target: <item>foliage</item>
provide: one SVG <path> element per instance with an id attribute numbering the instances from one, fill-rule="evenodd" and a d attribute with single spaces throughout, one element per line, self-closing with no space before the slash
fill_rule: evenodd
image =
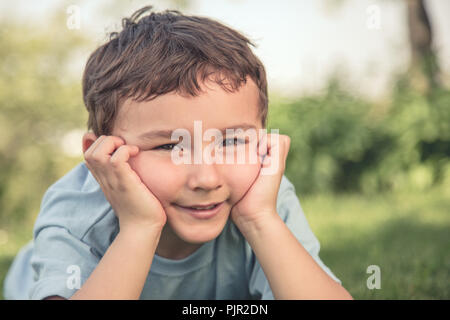
<path id="1" fill-rule="evenodd" d="M 59 178 L 71 163 L 61 152 L 59 145 L 61 136 L 70 129 L 84 127 L 86 114 L 83 110 L 80 79 L 71 75 L 69 67 L 78 53 L 77 49 L 83 48 L 87 42 L 81 35 L 66 28 L 64 16 L 57 16 L 49 20 L 49 28 L 35 29 L 29 26 L 17 26 L 16 24 L 4 22 L 0 30 L 0 74 L 0 147 L 0 222 L 2 226 L 35 216 L 42 196 L 48 186 Z"/>
<path id="2" fill-rule="evenodd" d="M 275 101 L 269 109 L 268 132 L 273 128 L 279 128 L 280 132 L 291 136 L 291 148 L 288 156 L 286 174 L 295 184 L 300 193 L 356 191 L 370 193 L 384 191 L 411 189 L 423 190 L 435 184 L 449 182 L 450 164 L 449 160 L 450 152 L 450 91 L 442 89 L 435 89 L 427 96 L 423 96 L 412 90 L 407 80 L 401 78 L 395 83 L 391 101 L 381 104 L 373 103 L 357 97 L 342 88 L 337 79 L 332 79 L 324 94 L 299 98 L 288 103 Z"/>

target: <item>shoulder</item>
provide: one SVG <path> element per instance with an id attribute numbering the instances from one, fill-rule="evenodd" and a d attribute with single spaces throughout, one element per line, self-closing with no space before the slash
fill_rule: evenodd
<path id="1" fill-rule="evenodd" d="M 103 192 L 99 185 L 86 166 L 84 161 L 75 167 L 48 188 L 42 199 L 40 211 L 35 224 L 33 232 L 34 239 L 44 228 L 51 227 L 57 227 L 66 228 L 74 236 L 80 239 L 84 237 L 89 230 L 96 224 L 108 215 L 114 215 L 111 206 L 104 196 Z"/>
<path id="2" fill-rule="evenodd" d="M 299 201 L 296 192 L 295 187 L 291 181 L 284 175 L 283 175 L 281 180 L 277 198 L 277 210 L 278 214 L 282 217 L 285 222 L 287 213 L 288 215 L 290 210 L 286 210 L 290 207 L 298 205 L 299 207 Z"/>
<path id="3" fill-rule="evenodd" d="M 300 224 L 298 223 L 306 224 L 306 220 L 305 215 L 293 183 L 284 175 L 283 175 L 278 193 L 277 204 L 277 211 L 278 215 L 282 218 L 285 223 L 289 225 L 294 224 Z"/>
<path id="4" fill-rule="evenodd" d="M 289 179 L 284 175 L 283 174 L 280 184 L 279 192 L 278 193 L 278 197 L 279 197 L 283 195 L 288 191 L 294 191 L 295 194 L 295 187 Z"/>

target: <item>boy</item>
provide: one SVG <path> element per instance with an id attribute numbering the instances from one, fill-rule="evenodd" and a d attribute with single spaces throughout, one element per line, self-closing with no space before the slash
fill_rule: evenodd
<path id="1" fill-rule="evenodd" d="M 150 6 L 139 10 L 123 22 L 123 31 L 111 34 L 111 40 L 93 52 L 88 61 L 83 75 L 83 96 L 89 115 L 88 130 L 82 141 L 85 160 L 47 190 L 33 232 L 34 241 L 25 247 L 16 258 L 5 281 L 5 298 L 15 299 L 352 299 L 336 277 L 318 257 L 319 243 L 308 226 L 293 186 L 283 174 L 290 143 L 289 136 L 261 133 L 266 124 L 268 102 L 265 68 L 248 47 L 249 40 L 230 28 L 207 18 L 182 15 L 179 11 L 153 12 L 141 18 Z M 241 155 L 258 161 L 224 162 L 218 157 L 210 161 L 203 161 L 212 145 L 214 156 L 225 155 L 229 160 Z M 206 132 L 214 133 L 214 144 L 202 148 Z M 180 154 L 186 162 L 174 161 Z M 272 168 L 272 172 L 263 175 L 263 170 Z M 175 132 L 182 133 L 181 142 Z"/>

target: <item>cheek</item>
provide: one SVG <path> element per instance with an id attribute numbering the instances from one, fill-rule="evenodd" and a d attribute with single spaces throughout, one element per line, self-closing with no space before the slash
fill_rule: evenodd
<path id="1" fill-rule="evenodd" d="M 245 164 L 247 165 L 239 164 L 228 166 L 226 171 L 227 179 L 231 192 L 231 200 L 233 204 L 240 200 L 248 190 L 256 179 L 259 173 L 260 169 L 260 164 Z"/>
<path id="2" fill-rule="evenodd" d="M 173 165 L 169 158 L 163 156 L 151 155 L 143 153 L 129 160 L 130 165 L 133 170 L 135 170 L 143 182 L 164 206 L 173 199 L 173 196 L 180 187 L 178 185 L 182 179 L 179 178 L 181 173 L 177 171 L 179 167 Z"/>
<path id="3" fill-rule="evenodd" d="M 256 145 L 246 145 L 246 164 L 241 164 L 237 163 L 229 165 L 225 165 L 225 169 L 224 171 L 227 177 L 227 181 L 230 187 L 232 198 L 231 196 L 231 200 L 233 205 L 242 198 L 255 181 L 260 171 L 261 165 L 259 158 L 256 151 Z M 255 163 L 249 162 L 250 160 L 250 152 L 254 153 L 254 157 L 259 160 Z"/>

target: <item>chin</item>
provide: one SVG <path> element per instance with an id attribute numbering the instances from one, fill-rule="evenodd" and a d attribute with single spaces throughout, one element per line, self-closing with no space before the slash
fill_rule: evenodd
<path id="1" fill-rule="evenodd" d="M 180 238 L 189 243 L 197 244 L 204 243 L 211 241 L 218 237 L 223 230 L 226 223 L 226 219 L 225 221 L 215 222 L 213 225 L 209 224 L 204 225 L 188 226 L 182 227 L 182 230 L 175 230 Z"/>
<path id="2" fill-rule="evenodd" d="M 187 224 L 180 221 L 174 224 L 169 221 L 168 223 L 171 225 L 172 230 L 176 233 L 179 238 L 188 243 L 195 244 L 200 244 L 208 242 L 213 240 L 218 237 L 223 230 L 226 224 L 228 216 L 218 220 L 212 220 L 207 223 L 202 222 L 196 223 L 191 223 Z"/>
<path id="3" fill-rule="evenodd" d="M 189 236 L 187 235 L 182 237 L 182 239 L 188 243 L 193 244 L 202 244 L 213 240 L 221 233 L 219 232 L 214 235 L 208 235 L 210 236 L 202 235 L 197 235 Z"/>

